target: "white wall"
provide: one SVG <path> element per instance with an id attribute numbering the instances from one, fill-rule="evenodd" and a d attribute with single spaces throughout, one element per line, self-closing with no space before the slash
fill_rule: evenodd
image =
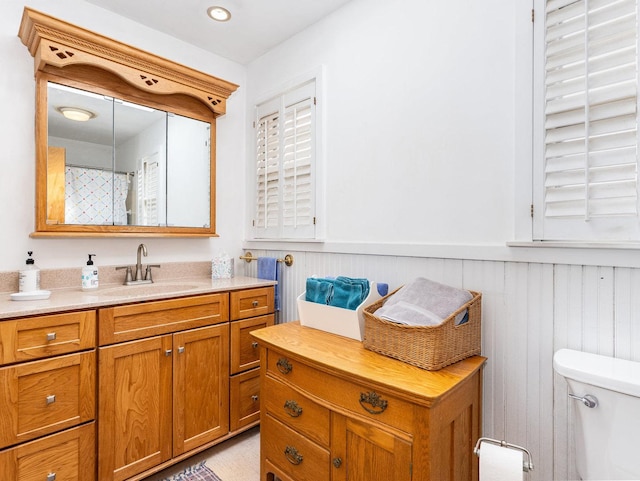
<path id="1" fill-rule="evenodd" d="M 242 224 L 239 220 L 244 202 L 244 184 L 245 166 L 241 159 L 245 159 L 245 67 L 92 5 L 82 0 L 34 0 L 26 2 L 19 0 L 1 0 L 0 5 L 0 56 L 4 60 L 0 75 L 0 104 L 4 106 L 0 122 L 0 144 L 3 148 L 0 160 L 0 271 L 16 271 L 24 264 L 27 250 L 33 250 L 37 264 L 43 268 L 82 267 L 89 252 L 97 254 L 96 260 L 98 265 L 120 265 L 135 261 L 136 246 L 142 241 L 147 245 L 150 262 L 202 261 L 211 259 L 213 254 L 223 249 L 232 254 L 239 254 L 243 233 Z M 217 177 L 226 181 L 219 182 L 217 188 L 217 228 L 220 238 L 204 239 L 107 238 L 103 239 L 36 239 L 28 237 L 34 228 L 35 184 L 34 109 L 35 91 L 33 59 L 17 35 L 25 4 L 35 9 L 188 66 L 241 85 L 227 102 L 227 114 L 217 120 Z"/>
<path id="2" fill-rule="evenodd" d="M 334 241 L 363 241 L 417 243 L 502 243 L 513 234 L 514 93 L 514 2 L 506 0 L 438 2 L 407 0 L 392 5 L 381 0 L 355 0 L 324 21 L 318 23 L 249 65 L 247 92 L 250 117 L 256 100 L 293 78 L 321 65 L 325 66 L 326 120 L 326 198 L 327 239 Z"/>

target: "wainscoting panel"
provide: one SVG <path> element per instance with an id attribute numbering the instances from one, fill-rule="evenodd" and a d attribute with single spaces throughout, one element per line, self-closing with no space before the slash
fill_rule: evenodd
<path id="1" fill-rule="evenodd" d="M 567 384 L 562 377 L 554 374 L 552 364 L 553 352 L 564 347 L 640 361 L 640 269 L 616 267 L 413 257 L 302 252 L 254 251 L 253 255 L 282 257 L 287 253 L 294 254 L 295 261 L 292 267 L 281 266 L 283 299 L 279 323 L 297 319 L 296 297 L 304 291 L 306 278 L 312 276 L 342 275 L 386 282 L 394 289 L 419 276 L 458 287 L 482 292 L 482 352 L 488 359 L 484 372 L 483 435 L 525 446 L 531 451 L 535 465 L 534 471 L 526 476 L 527 481 L 577 480 L 571 423 L 574 401 L 569 401 Z M 238 275 L 256 276 L 256 261 L 249 264 L 239 263 Z"/>

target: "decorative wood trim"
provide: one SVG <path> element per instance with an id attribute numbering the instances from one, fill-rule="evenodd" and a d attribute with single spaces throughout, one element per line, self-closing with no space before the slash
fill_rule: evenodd
<path id="1" fill-rule="evenodd" d="M 33 57 L 35 71 L 44 70 L 47 65 L 59 68 L 76 64 L 84 64 L 94 66 L 114 73 L 130 84 L 141 90 L 156 94 L 185 94 L 196 98 L 203 103 L 217 116 L 226 113 L 226 100 L 237 89 L 238 85 L 201 72 L 47 15 L 25 6 L 18 35 Z"/>

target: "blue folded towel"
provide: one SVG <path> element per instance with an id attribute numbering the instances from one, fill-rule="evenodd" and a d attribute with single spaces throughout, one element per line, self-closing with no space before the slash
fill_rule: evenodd
<path id="1" fill-rule="evenodd" d="M 369 293 L 369 283 L 368 279 L 351 278 L 340 276 L 336 278 L 308 278 L 306 284 L 306 290 L 305 299 L 309 301 L 346 309 L 355 310 L 367 297 Z"/>

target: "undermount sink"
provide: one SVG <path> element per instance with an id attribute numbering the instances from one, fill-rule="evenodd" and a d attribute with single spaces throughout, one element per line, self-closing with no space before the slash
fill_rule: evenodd
<path id="1" fill-rule="evenodd" d="M 127 286 L 125 285 L 98 290 L 95 294 L 103 296 L 127 297 L 162 294 L 187 291 L 197 288 L 201 286 L 190 284 L 144 284 L 140 285 Z"/>

